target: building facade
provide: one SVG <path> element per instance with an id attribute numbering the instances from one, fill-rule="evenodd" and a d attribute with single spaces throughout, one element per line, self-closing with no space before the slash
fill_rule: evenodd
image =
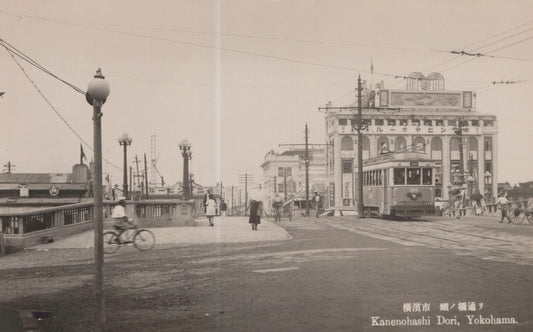
<path id="1" fill-rule="evenodd" d="M 89 165 L 78 164 L 73 166 L 73 173 L 4 173 L 0 174 L 0 213 L 15 212 L 24 212 L 42 208 L 85 202 L 92 200 L 92 185 Z"/>
<path id="2" fill-rule="evenodd" d="M 326 160 L 329 204 L 339 207 L 355 207 L 357 204 L 356 191 L 357 144 L 361 143 L 363 148 L 363 160 L 390 152 L 412 150 L 423 152 L 427 159 L 436 160 L 440 166 L 436 171 L 436 196 L 446 198 L 455 187 L 460 186 L 467 196 L 476 192 L 480 192 L 490 199 L 497 195 L 497 120 L 494 115 L 478 112 L 475 108 L 475 93 L 471 91 L 448 91 L 444 89 L 444 78 L 439 74 L 433 73 L 425 77 L 420 73 L 413 73 L 407 78 L 407 90 L 385 90 L 382 83 L 375 90 L 365 89 L 362 102 L 364 108 L 362 112 L 363 136 L 362 142 L 357 141 L 358 133 L 354 127 L 357 123 L 357 103 L 344 107 L 334 107 L 328 104 L 325 114 L 327 145 Z"/>
<path id="3" fill-rule="evenodd" d="M 285 200 L 293 198 L 298 206 L 305 207 L 306 170 L 305 159 L 305 148 L 291 148 L 280 152 L 270 151 L 265 155 L 264 161 L 261 166 L 263 169 L 263 181 L 265 201 L 267 202 L 267 207 L 271 207 L 272 200 L 276 193 L 280 194 Z M 309 186 L 310 196 L 310 200 L 315 190 L 324 195 L 326 194 L 326 150 L 323 146 L 310 145 L 308 150 L 309 154 Z"/>

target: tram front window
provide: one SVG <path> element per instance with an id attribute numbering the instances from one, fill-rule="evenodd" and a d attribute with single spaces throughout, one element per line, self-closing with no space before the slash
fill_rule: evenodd
<path id="1" fill-rule="evenodd" d="M 408 168 L 407 171 L 407 184 L 410 185 L 420 185 L 421 183 L 421 173 L 420 168 Z"/>
<path id="2" fill-rule="evenodd" d="M 424 168 L 422 172 L 423 172 L 422 177 L 422 184 L 425 185 L 432 185 L 432 169 L 430 168 Z"/>
<path id="3" fill-rule="evenodd" d="M 403 168 L 394 168 L 394 184 L 397 185 L 404 185 L 405 183 L 405 169 Z"/>

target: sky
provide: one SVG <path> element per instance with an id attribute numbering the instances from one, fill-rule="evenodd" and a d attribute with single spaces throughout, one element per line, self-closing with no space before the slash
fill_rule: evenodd
<path id="1" fill-rule="evenodd" d="M 335 106 L 346 106 L 354 101 L 358 74 L 368 82 L 384 82 L 387 89 L 405 89 L 406 80 L 394 76 L 406 76 L 413 72 L 439 72 L 445 77 L 447 90 L 476 91 L 476 111 L 497 115 L 499 125 L 499 182 L 515 183 L 533 180 L 531 169 L 533 139 L 531 101 L 533 74 L 533 0 L 455 0 L 447 1 L 413 0 L 394 1 L 320 0 L 232 0 L 74 1 L 0 0 L 0 38 L 63 80 L 85 91 L 96 70 L 100 67 L 112 90 L 102 110 L 103 171 L 111 176 L 114 184 L 122 183 L 123 152 L 117 140 L 124 132 L 134 139 L 128 152 L 128 165 L 135 167 L 134 157 L 151 159 L 151 136 L 155 134 L 157 167 L 168 185 L 182 180 L 183 161 L 178 146 L 185 138 L 191 143 L 193 152 L 190 168 L 198 183 L 210 186 L 221 180 L 226 185 L 238 185 L 239 174 L 253 174 L 258 182 L 264 155 L 281 144 L 303 144 L 305 123 L 310 127 L 310 143 L 325 143 L 324 114 L 318 110 L 330 101 Z M 80 143 L 91 160 L 93 140 L 92 109 L 83 94 L 18 58 L 21 68 L 4 48 L 0 48 L 0 91 L 6 92 L 0 99 L 0 167 L 11 161 L 15 172 L 71 172 L 73 165 L 79 162 Z M 453 55 L 451 50 L 485 54 L 481 57 Z M 501 81 L 515 82 L 511 84 L 492 84 Z"/>

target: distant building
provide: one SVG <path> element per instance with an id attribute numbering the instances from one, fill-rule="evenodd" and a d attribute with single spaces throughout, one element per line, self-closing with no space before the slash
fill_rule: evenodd
<path id="1" fill-rule="evenodd" d="M 0 213 L 28 211 L 41 208 L 71 204 L 92 200 L 91 179 L 89 165 L 79 164 L 73 166 L 73 173 L 0 173 Z"/>
<path id="2" fill-rule="evenodd" d="M 334 107 L 328 103 L 325 112 L 327 143 L 328 196 L 331 204 L 340 207 L 356 207 L 357 179 L 355 169 L 357 165 L 357 144 L 362 144 L 364 160 L 384 153 L 412 149 L 424 152 L 427 159 L 439 161 L 441 166 L 435 171 L 436 197 L 448 198 L 448 192 L 458 185 L 466 186 L 466 196 L 478 191 L 488 198 L 493 198 L 497 192 L 497 139 L 498 129 L 496 116 L 475 111 L 475 93 L 471 91 L 448 91 L 444 89 L 444 79 L 439 73 L 433 73 L 425 77 L 420 73 L 412 73 L 407 79 L 407 90 L 385 90 L 383 83 L 377 85 L 375 90 L 364 88 L 362 120 L 364 126 L 362 143 L 357 141 L 357 131 L 353 128 L 356 123 L 357 103 L 341 107 Z"/>
<path id="3" fill-rule="evenodd" d="M 513 199 L 524 200 L 528 200 L 529 198 L 533 198 L 533 181 L 527 181 L 529 182 L 520 183 L 512 188 L 506 181 L 507 186 L 502 186 L 501 188 L 501 192 L 507 192 L 508 196 L 509 197 Z"/>
<path id="4" fill-rule="evenodd" d="M 290 148 L 280 152 L 270 151 L 264 156 L 264 162 L 260 165 L 263 169 L 263 196 L 268 210 L 271 205 L 273 198 L 277 192 L 286 199 L 294 198 L 296 203 L 301 207 L 305 209 L 305 200 L 306 196 L 305 189 L 306 184 L 305 171 L 305 148 Z M 315 190 L 325 196 L 326 190 L 326 161 L 325 148 L 309 145 L 309 152 L 310 157 L 309 168 L 309 199 L 311 199 Z"/>

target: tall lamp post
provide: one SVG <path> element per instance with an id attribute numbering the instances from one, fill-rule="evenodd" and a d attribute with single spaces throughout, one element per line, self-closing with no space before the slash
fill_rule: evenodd
<path id="1" fill-rule="evenodd" d="M 191 146 L 188 141 L 185 139 L 179 144 L 179 148 L 182 154 L 184 164 L 183 169 L 183 199 L 187 201 L 190 197 L 190 187 L 189 182 L 190 184 L 188 165 L 188 161 L 192 159 L 192 155 Z"/>
<path id="2" fill-rule="evenodd" d="M 130 138 L 127 133 L 125 133 L 120 137 L 118 138 L 119 146 L 123 146 L 124 156 L 124 161 L 123 182 L 123 193 L 126 199 L 129 199 L 128 187 L 127 166 L 127 146 L 131 145 L 132 141 L 132 140 L 131 136 Z"/>
<path id="3" fill-rule="evenodd" d="M 361 79 L 359 75 L 358 80 L 358 85 L 357 89 L 358 111 L 357 116 L 354 127 L 358 134 L 358 144 L 357 142 L 358 150 L 357 158 L 358 160 L 358 198 L 357 202 L 358 218 L 364 218 L 363 186 L 363 135 L 362 131 L 366 130 L 367 127 L 363 124 L 362 115 L 362 90 Z"/>
<path id="4" fill-rule="evenodd" d="M 86 95 L 86 99 L 93 107 L 93 118 L 94 128 L 93 132 L 94 140 L 94 156 L 95 166 L 93 183 L 94 199 L 94 210 L 93 212 L 95 225 L 94 230 L 95 263 L 96 267 L 95 276 L 95 287 L 97 310 L 97 317 L 96 321 L 97 327 L 96 331 L 103 331 L 105 323 L 105 308 L 103 284 L 103 265 L 104 261 L 103 256 L 103 206 L 102 183 L 102 155 L 101 132 L 101 119 L 102 115 L 101 108 L 109 94 L 110 88 L 108 83 L 99 68 L 94 77 L 89 83 Z"/>

